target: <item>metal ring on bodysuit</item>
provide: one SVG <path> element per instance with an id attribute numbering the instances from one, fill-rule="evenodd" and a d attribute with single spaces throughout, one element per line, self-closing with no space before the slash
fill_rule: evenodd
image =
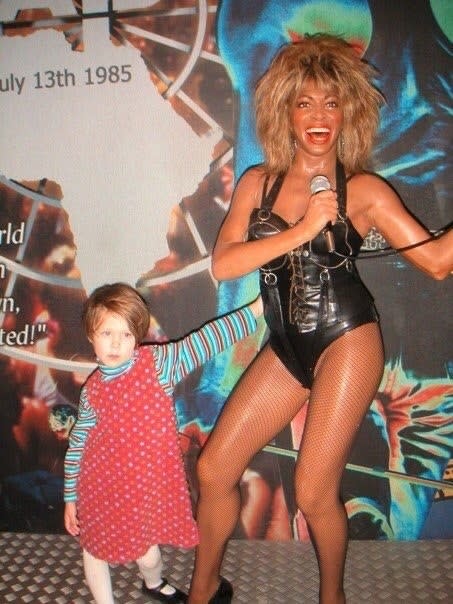
<path id="1" fill-rule="evenodd" d="M 328 282 L 330 279 L 330 275 L 328 270 L 326 269 L 328 268 L 324 268 L 319 274 L 319 279 L 320 283 L 328 283 Z"/>
<path id="2" fill-rule="evenodd" d="M 263 233 L 266 235 L 271 235 L 276 234 L 281 232 L 283 232 L 276 227 L 276 226 L 271 223 L 270 223 L 265 220 L 259 220 L 249 224 L 247 231 L 248 234 L 253 228 L 254 227 L 258 227 L 261 229 L 267 230 L 267 233 Z"/>
<path id="3" fill-rule="evenodd" d="M 266 222 L 270 219 L 271 215 L 271 213 L 268 209 L 264 208 L 260 208 L 257 213 L 257 217 L 260 222 L 262 221 Z"/>
<path id="4" fill-rule="evenodd" d="M 266 272 L 262 271 L 263 273 L 263 279 L 264 283 L 268 286 L 273 286 L 277 284 L 277 276 L 272 272 Z"/>

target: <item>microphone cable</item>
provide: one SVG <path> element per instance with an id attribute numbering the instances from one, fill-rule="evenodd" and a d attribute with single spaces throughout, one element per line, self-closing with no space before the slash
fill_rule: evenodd
<path id="1" fill-rule="evenodd" d="M 356 260 L 372 259 L 390 256 L 419 247 L 436 239 L 453 228 L 453 221 L 445 226 L 435 231 L 430 231 L 431 235 L 427 238 L 418 242 L 398 248 L 393 248 L 389 245 L 378 250 L 360 250 Z"/>

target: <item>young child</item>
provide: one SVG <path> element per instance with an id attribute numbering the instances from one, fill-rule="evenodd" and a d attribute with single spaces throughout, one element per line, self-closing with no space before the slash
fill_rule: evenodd
<path id="1" fill-rule="evenodd" d="M 256 328 L 256 319 L 263 311 L 260 297 L 250 305 L 209 323 L 179 341 L 139 346 L 148 332 L 150 317 L 146 304 L 135 289 L 122 282 L 98 287 L 86 301 L 82 318 L 86 333 L 94 349 L 99 366 L 86 381 L 81 393 L 77 422 L 72 430 L 65 459 L 65 527 L 72 536 L 80 536 L 86 581 L 97 604 L 110 604 L 114 602 L 108 563 L 136 562 L 143 579 L 142 591 L 152 599 L 172 603 L 186 602 L 187 596 L 162 578 L 162 561 L 158 543 L 187 548 L 197 545 L 198 539 L 179 444 L 172 394 L 176 384 L 202 364 L 240 339 L 250 335 Z"/>

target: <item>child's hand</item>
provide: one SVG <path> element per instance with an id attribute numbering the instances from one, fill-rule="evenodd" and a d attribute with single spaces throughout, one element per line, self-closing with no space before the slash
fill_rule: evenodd
<path id="1" fill-rule="evenodd" d="M 249 304 L 249 309 L 253 312 L 254 316 L 256 319 L 260 317 L 263 313 L 263 304 L 262 299 L 260 294 L 253 302 Z"/>
<path id="2" fill-rule="evenodd" d="M 80 534 L 79 524 L 77 516 L 77 510 L 75 502 L 68 502 L 65 504 L 64 519 L 64 524 L 67 532 L 73 536 L 76 536 Z"/>

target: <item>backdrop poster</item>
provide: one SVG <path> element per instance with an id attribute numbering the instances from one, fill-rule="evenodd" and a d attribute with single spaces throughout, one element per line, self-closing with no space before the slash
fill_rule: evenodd
<path id="1" fill-rule="evenodd" d="M 234 179 L 263 157 L 254 133 L 252 86 L 281 44 L 319 30 L 342 34 L 354 43 L 382 73 L 379 84 L 387 99 L 372 167 L 395 186 L 408 206 L 433 232 L 451 221 L 451 184 L 449 180 L 452 9 L 440 0 L 406 2 L 310 0 L 244 2 L 240 0 L 80 1 L 29 0 L 22 2 L 0 2 L 0 297 L 0 408 L 1 418 L 0 529 L 8 531 L 62 531 L 62 465 L 68 434 L 77 412 L 79 388 L 93 367 L 92 353 L 80 329 L 80 308 L 86 296 L 95 286 L 120 279 L 138 287 L 147 301 L 153 318 L 149 338 L 157 340 L 179 337 L 210 318 L 248 302 L 257 292 L 257 275 L 218 285 L 210 273 L 210 255 L 219 226 L 228 208 Z M 375 232 L 369 235 L 358 267 L 376 299 L 386 342 L 386 370 L 379 392 L 363 424 L 344 477 L 343 489 L 353 538 L 408 539 L 452 536 L 449 518 L 453 497 L 447 483 L 452 444 L 451 319 L 448 303 L 452 284 L 433 282 L 403 262 L 400 256 L 377 252 L 386 245 Z M 243 477 L 243 511 L 235 535 L 244 538 L 309 539 L 303 519 L 294 507 L 291 479 L 294 456 L 303 428 L 303 413 L 255 458 Z M 175 397 L 189 481 L 196 500 L 195 459 L 232 387 L 267 337 L 263 324 L 257 334 L 216 359 L 186 382 Z"/>

